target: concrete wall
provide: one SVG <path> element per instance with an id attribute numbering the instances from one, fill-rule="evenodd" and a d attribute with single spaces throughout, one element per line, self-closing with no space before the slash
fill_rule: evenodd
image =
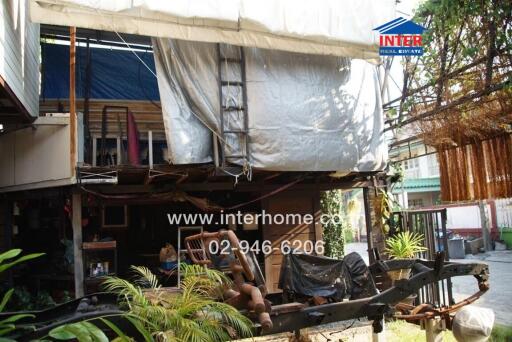
<path id="1" fill-rule="evenodd" d="M 0 136 L 0 192 L 69 184 L 73 182 L 71 170 L 70 153 L 70 140 L 69 117 L 40 117 L 34 123 L 34 128 L 30 127 L 1 135 Z"/>
<path id="2" fill-rule="evenodd" d="M 39 58 L 40 54 L 39 43 L 39 24 L 33 24 L 29 21 L 28 4 L 28 0 L 1 0 L 0 11 L 0 75 L 5 81 L 29 113 L 34 117 L 38 115 L 39 102 Z"/>

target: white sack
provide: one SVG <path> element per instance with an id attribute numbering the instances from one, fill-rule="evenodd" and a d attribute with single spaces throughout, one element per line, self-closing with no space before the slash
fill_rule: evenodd
<path id="1" fill-rule="evenodd" d="M 87 0 L 30 0 L 30 12 L 32 21 L 45 24 L 80 27 L 93 29 L 194 41 L 227 43 L 240 46 L 255 47 L 314 54 L 333 55 L 378 60 L 378 34 L 372 29 L 396 18 L 395 0 L 201 0 L 174 0 L 170 1 L 152 0 L 113 0 L 109 1 Z"/>
<path id="2" fill-rule="evenodd" d="M 489 309 L 476 307 L 469 305 L 471 306 L 466 306 L 459 310 L 454 317 L 452 328 L 453 333 L 457 341 L 466 342 L 479 342 L 486 341 L 490 337 L 494 322 L 495 316 L 493 311 Z"/>
<path id="3" fill-rule="evenodd" d="M 384 140 L 381 101 L 375 66 L 361 60 L 353 60 L 341 57 L 310 55 L 254 48 L 245 48 L 250 146 L 250 163 L 255 168 L 284 171 L 368 171 L 383 170 L 387 159 L 387 147 Z M 155 62 L 167 138 L 172 162 L 177 164 L 202 163 L 212 161 L 212 135 L 210 129 L 220 133 L 218 74 L 218 60 L 216 44 L 159 39 L 153 39 Z M 225 129 L 241 128 L 241 112 L 234 112 L 225 121 Z M 241 95 L 236 92 L 236 87 L 229 87 L 230 99 L 228 106 L 242 105 Z M 235 64 L 227 67 L 228 73 L 223 79 L 240 80 L 239 67 Z M 227 144 L 233 148 L 232 154 L 239 154 L 239 141 L 232 135 Z M 237 57 L 237 48 L 229 47 L 222 52 L 225 57 Z M 224 87 L 224 92 L 228 93 L 228 87 Z"/>

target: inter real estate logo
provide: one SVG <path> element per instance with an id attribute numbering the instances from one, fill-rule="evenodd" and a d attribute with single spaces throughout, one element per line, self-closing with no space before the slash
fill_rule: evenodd
<path id="1" fill-rule="evenodd" d="M 402 17 L 400 17 L 385 24 L 375 28 L 380 33 L 379 46 L 380 44 L 379 53 L 382 56 L 419 56 L 423 54 L 422 38 L 422 34 L 425 29 L 424 27 Z"/>

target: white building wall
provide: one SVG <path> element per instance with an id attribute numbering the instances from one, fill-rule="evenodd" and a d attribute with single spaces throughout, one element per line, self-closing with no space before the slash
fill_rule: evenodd
<path id="1" fill-rule="evenodd" d="M 439 167 L 436 154 L 432 154 L 430 155 L 425 155 L 420 157 L 407 160 L 402 163 L 402 165 L 404 172 L 404 176 L 408 179 L 439 177 Z"/>
<path id="2" fill-rule="evenodd" d="M 39 107 L 39 82 L 40 78 L 39 69 L 40 56 L 39 39 L 39 24 L 34 24 L 29 21 L 28 4 L 28 0 L 1 0 L 0 11 L 0 75 L 6 82 L 29 113 L 34 117 L 38 115 Z"/>
<path id="3" fill-rule="evenodd" d="M 507 198 L 505 199 L 500 199 L 496 200 L 496 219 L 498 228 L 512 228 L 512 198 Z"/>

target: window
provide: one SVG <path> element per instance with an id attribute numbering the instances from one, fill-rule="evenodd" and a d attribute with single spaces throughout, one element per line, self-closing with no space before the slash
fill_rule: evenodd
<path id="1" fill-rule="evenodd" d="M 427 158 L 428 172 L 429 172 L 428 176 L 430 177 L 439 176 L 439 166 L 436 153 L 431 155 L 428 155 Z"/>
<path id="2" fill-rule="evenodd" d="M 409 199 L 408 202 L 408 207 L 422 207 L 423 205 L 423 199 L 419 198 L 421 199 Z"/>
<path id="3" fill-rule="evenodd" d="M 419 160 L 418 158 L 414 158 L 412 159 L 411 159 L 403 161 L 403 166 L 404 170 L 415 169 L 419 167 Z"/>

